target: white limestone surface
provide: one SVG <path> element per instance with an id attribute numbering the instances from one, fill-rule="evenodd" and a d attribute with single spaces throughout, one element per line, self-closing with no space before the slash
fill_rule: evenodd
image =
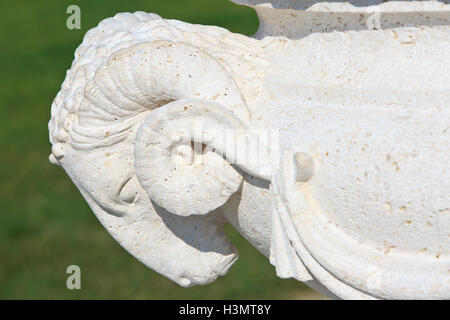
<path id="1" fill-rule="evenodd" d="M 208 284 L 226 273 L 237 257 L 237 251 L 223 232 L 222 225 L 229 222 L 272 262 L 279 277 L 293 277 L 334 298 L 355 299 L 450 299 L 450 61 L 447 54 L 450 50 L 449 6 L 446 1 L 354 1 L 344 2 L 243 0 L 236 3 L 254 6 L 260 18 L 260 28 L 254 37 L 239 35 L 218 27 L 194 25 L 142 12 L 119 13 L 88 32 L 75 54 L 75 59 L 53 103 L 49 127 L 52 150 L 50 161 L 63 167 L 106 229 L 122 246 L 147 266 L 183 286 Z"/>

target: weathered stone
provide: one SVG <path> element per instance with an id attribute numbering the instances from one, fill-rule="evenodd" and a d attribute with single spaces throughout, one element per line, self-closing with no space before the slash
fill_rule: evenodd
<path id="1" fill-rule="evenodd" d="M 260 28 L 255 37 L 246 37 L 217 27 L 194 25 L 141 12 L 119 14 L 102 22 L 87 33 L 63 84 L 53 103 L 49 127 L 52 146 L 51 162 L 62 166 L 77 186 L 105 228 L 127 250 L 146 265 L 183 286 L 207 284 L 226 273 L 237 257 L 237 252 L 222 230 L 222 223 L 229 222 L 272 262 L 279 277 L 293 277 L 330 296 L 348 299 L 450 299 L 450 59 L 450 7 L 446 1 L 358 1 L 328 3 L 316 1 L 234 1 L 253 6 L 260 17 Z"/>

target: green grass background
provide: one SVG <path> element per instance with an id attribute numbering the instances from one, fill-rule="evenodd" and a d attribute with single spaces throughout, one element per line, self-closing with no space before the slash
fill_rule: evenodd
<path id="1" fill-rule="evenodd" d="M 165 18 L 172 18 L 193 23 L 218 25 L 235 32 L 251 35 L 256 31 L 258 22 L 254 10 L 223 0 L 99 0 L 95 1 L 53 0 L 31 1 L 16 0 L 0 2 L 0 68 L 0 299 L 236 299 L 288 299 L 300 297 L 310 290 L 293 279 L 283 280 L 276 277 L 274 269 L 267 260 L 231 228 L 226 229 L 240 252 L 240 258 L 227 275 L 206 287 L 182 288 L 144 266 L 122 248 L 103 228 L 71 181 L 61 168 L 48 163 L 50 147 L 47 128 L 51 104 L 73 59 L 75 49 L 81 43 L 83 35 L 102 20 L 119 12 L 131 12 L 139 10 L 157 13 Z M 81 30 L 67 30 L 66 25 L 66 7 L 75 3 L 81 7 Z M 67 290 L 66 285 L 66 267 L 73 264 L 81 266 L 81 290 Z"/>

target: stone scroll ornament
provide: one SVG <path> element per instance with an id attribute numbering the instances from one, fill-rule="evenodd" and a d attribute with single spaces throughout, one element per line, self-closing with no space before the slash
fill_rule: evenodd
<path id="1" fill-rule="evenodd" d="M 52 150 L 50 161 L 63 167 L 106 229 L 124 248 L 145 265 L 184 287 L 208 284 L 227 272 L 237 258 L 237 251 L 224 233 L 222 225 L 229 222 L 274 265 L 277 275 L 283 278 L 292 277 L 333 298 L 352 299 L 450 299 L 450 49 L 450 5 L 445 1 L 371 1 L 327 2 L 292 0 L 242 0 L 234 2 L 254 7 L 260 19 L 259 31 L 252 38 L 232 33 L 222 28 L 190 24 L 142 12 L 120 13 L 87 32 L 52 106 L 49 127 Z"/>

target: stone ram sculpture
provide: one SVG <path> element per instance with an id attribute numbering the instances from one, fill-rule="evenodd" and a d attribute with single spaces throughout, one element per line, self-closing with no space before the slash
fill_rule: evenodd
<path id="1" fill-rule="evenodd" d="M 204 285 L 225 274 L 237 258 L 237 252 L 222 230 L 223 223 L 231 223 L 249 242 L 270 259 L 280 277 L 292 277 L 333 298 L 356 299 L 450 299 L 450 14 L 449 1 L 338 1 L 330 3 L 310 0 L 235 0 L 257 10 L 261 25 L 254 37 L 248 37 L 213 26 L 194 25 L 143 12 L 121 13 L 105 20 L 86 34 L 52 107 L 49 127 L 52 150 L 50 161 L 63 167 L 106 229 L 125 249 L 147 266 L 183 286 Z"/>

